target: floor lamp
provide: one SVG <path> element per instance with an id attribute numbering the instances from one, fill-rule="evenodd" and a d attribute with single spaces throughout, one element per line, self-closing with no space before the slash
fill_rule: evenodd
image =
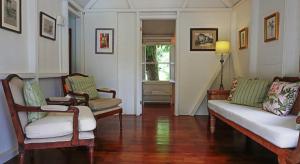
<path id="1" fill-rule="evenodd" d="M 216 49 L 215 53 L 219 55 L 221 55 L 220 64 L 221 62 L 221 76 L 220 89 L 224 90 L 222 89 L 224 89 L 223 82 L 223 69 L 224 59 L 224 55 L 228 55 L 229 53 L 230 47 L 230 43 L 227 41 L 217 41 L 216 44 Z"/>

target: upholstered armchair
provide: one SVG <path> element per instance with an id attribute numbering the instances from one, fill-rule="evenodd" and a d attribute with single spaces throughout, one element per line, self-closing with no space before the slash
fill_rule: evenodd
<path id="1" fill-rule="evenodd" d="M 2 84 L 15 131 L 17 138 L 19 149 L 20 164 L 24 163 L 24 158 L 26 150 L 72 147 L 83 146 L 88 148 L 89 152 L 89 159 L 90 163 L 93 163 L 94 142 L 94 135 L 93 131 L 96 127 L 96 121 L 93 116 L 93 114 L 89 108 L 85 106 L 69 106 L 55 105 L 33 106 L 26 106 L 25 103 L 23 90 L 24 84 L 24 80 L 17 75 L 13 74 L 8 76 L 5 80 L 2 80 Z M 33 122 L 29 122 L 28 115 L 29 112 L 38 112 L 36 113 L 47 112 L 47 116 L 44 117 Z"/>
<path id="2" fill-rule="evenodd" d="M 120 128 L 121 131 L 122 129 L 122 109 L 119 105 L 121 104 L 121 99 L 116 98 L 116 92 L 115 90 L 107 89 L 108 88 L 97 89 L 93 78 L 83 74 L 75 73 L 70 75 L 64 76 L 61 77 L 62 81 L 63 88 L 64 94 L 76 99 L 76 104 L 86 105 L 90 107 L 96 119 L 98 119 L 117 114 L 119 114 Z M 111 98 L 103 98 L 99 96 L 100 92 L 111 94 Z"/>

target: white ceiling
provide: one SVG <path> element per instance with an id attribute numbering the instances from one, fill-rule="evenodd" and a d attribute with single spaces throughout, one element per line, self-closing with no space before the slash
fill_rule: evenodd
<path id="1" fill-rule="evenodd" d="M 92 4 L 92 8 L 97 9 L 163 9 L 184 8 L 230 8 L 242 0 L 73 0 L 76 2 L 81 6 L 84 8 L 89 2 Z"/>

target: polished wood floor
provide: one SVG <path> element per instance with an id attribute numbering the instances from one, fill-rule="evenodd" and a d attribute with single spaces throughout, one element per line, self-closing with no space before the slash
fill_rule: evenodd
<path id="1" fill-rule="evenodd" d="M 166 164 L 173 163 L 178 163 L 223 164 L 269 164 L 276 163 L 276 156 L 259 145 L 253 142 L 238 132 L 218 121 L 217 124 L 217 130 L 214 135 L 210 135 L 208 131 L 208 116 L 196 116 L 198 117 L 183 116 L 177 117 L 173 116 L 174 110 L 168 105 L 160 104 L 154 105 L 149 104 L 145 106 L 143 115 L 138 117 L 134 116 L 123 116 L 123 133 L 119 133 L 118 117 L 112 117 L 99 120 L 97 125 L 95 159 L 96 163 L 114 164 L 121 163 L 127 164 L 140 163 Z M 87 163 L 86 149 L 70 148 L 71 149 L 49 150 L 40 150 L 33 153 L 33 159 L 29 158 L 28 153 L 26 159 L 26 163 L 49 164 L 61 164 L 65 163 L 76 164 L 80 164 Z M 13 164 L 17 163 L 17 157 L 8 162 L 8 164 Z"/>

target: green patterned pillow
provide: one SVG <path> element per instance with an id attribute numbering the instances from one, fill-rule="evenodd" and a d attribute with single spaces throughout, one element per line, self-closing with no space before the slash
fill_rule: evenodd
<path id="1" fill-rule="evenodd" d="M 44 95 L 37 82 L 38 81 L 33 80 L 31 81 L 26 81 L 24 84 L 23 92 L 24 94 L 24 98 L 27 106 L 40 106 L 47 105 Z M 28 112 L 28 120 L 29 122 L 33 122 L 47 116 L 48 113 L 46 112 Z"/>
<path id="2" fill-rule="evenodd" d="M 88 94 L 90 99 L 95 99 L 99 96 L 97 91 L 95 82 L 93 77 L 88 77 L 72 76 L 74 77 L 69 77 L 69 79 L 73 92 L 83 92 Z"/>
<path id="3" fill-rule="evenodd" d="M 236 104 L 251 106 L 256 107 L 261 107 L 266 95 L 269 88 L 270 82 L 266 80 L 258 80 L 246 79 L 242 79 L 238 81 L 238 85 L 236 90 L 232 98 L 231 103 Z"/>

